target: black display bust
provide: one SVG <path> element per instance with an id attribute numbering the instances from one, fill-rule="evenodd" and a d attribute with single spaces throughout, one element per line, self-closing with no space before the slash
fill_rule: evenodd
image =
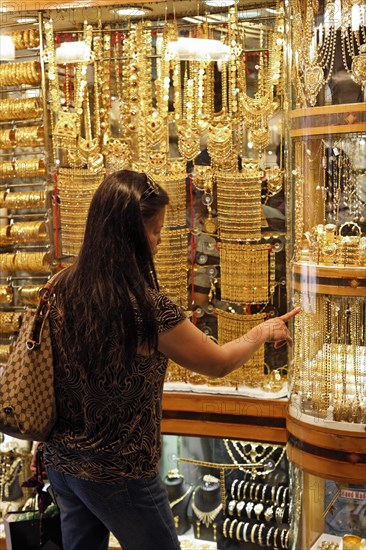
<path id="1" fill-rule="evenodd" d="M 190 510 L 195 538 L 212 541 L 216 541 L 218 525 L 222 518 L 222 504 L 219 479 L 211 475 L 204 475 L 202 481 L 202 483 L 194 489 L 190 506 Z"/>
<path id="2" fill-rule="evenodd" d="M 178 535 L 185 533 L 190 527 L 190 526 L 187 514 L 188 505 L 192 495 L 193 487 L 184 481 L 184 477 L 180 474 L 178 470 L 170 470 L 164 480 L 167 491 L 171 509 L 173 513 L 175 525 Z"/>

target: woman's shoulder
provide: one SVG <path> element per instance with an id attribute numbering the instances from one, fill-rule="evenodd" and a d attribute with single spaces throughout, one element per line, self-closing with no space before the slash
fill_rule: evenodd
<path id="1" fill-rule="evenodd" d="M 149 289 L 149 294 L 154 305 L 156 318 L 158 325 L 158 331 L 161 332 L 168 329 L 173 327 L 179 322 L 185 319 L 186 317 L 183 309 L 172 301 L 171 299 L 161 292 L 153 289 Z"/>

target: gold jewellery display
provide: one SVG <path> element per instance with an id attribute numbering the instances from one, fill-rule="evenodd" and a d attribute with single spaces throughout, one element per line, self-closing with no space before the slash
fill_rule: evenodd
<path id="1" fill-rule="evenodd" d="M 13 243 L 19 243 L 23 242 L 27 243 L 36 242 L 46 242 L 49 240 L 48 227 L 46 223 L 42 221 L 27 221 L 25 222 L 17 222 L 8 226 L 8 236 L 9 240 Z"/>
<path id="2" fill-rule="evenodd" d="M 18 288 L 18 296 L 20 300 L 23 305 L 35 305 L 38 303 L 39 295 L 39 291 L 42 287 L 39 285 L 25 285 Z"/>
<path id="3" fill-rule="evenodd" d="M 36 48 L 40 45 L 40 38 L 39 31 L 33 28 L 27 28 L 29 29 L 24 29 L 17 31 L 11 32 L 11 37 L 14 44 L 16 50 L 20 50 Z"/>
<path id="4" fill-rule="evenodd" d="M 8 333 L 12 333 L 18 331 L 20 326 L 21 318 L 21 314 L 16 312 L 10 312 L 0 311 L 0 330 L 1 334 Z"/>
<path id="5" fill-rule="evenodd" d="M 13 290 L 12 286 L 8 285 L 1 284 L 0 287 L 0 304 L 11 304 L 13 301 Z"/>
<path id="6" fill-rule="evenodd" d="M 0 162 L 0 179 L 30 178 L 37 177 L 41 177 L 45 175 L 45 167 L 44 160 L 39 158 L 33 159 L 17 159 L 13 161 L 6 161 Z"/>
<path id="7" fill-rule="evenodd" d="M 0 192 L 0 208 L 4 208 L 12 210 L 33 209 L 45 208 L 46 202 L 46 191 L 42 190 L 26 191 L 12 191 L 8 190 L 6 191 Z"/>
<path id="8" fill-rule="evenodd" d="M 187 307 L 187 259 L 188 237 L 189 231 L 186 227 L 179 229 L 164 229 L 162 232 L 162 241 L 159 247 L 159 250 L 155 258 L 155 263 L 160 289 L 178 304 L 183 307 Z M 172 260 L 174 257 L 175 269 L 172 271 Z"/>
<path id="9" fill-rule="evenodd" d="M 329 82 L 333 75 L 336 56 L 338 52 L 342 57 L 344 69 L 357 84 L 365 91 L 366 85 L 366 65 L 365 24 L 361 14 L 361 6 L 356 2 L 326 2 L 320 10 L 319 5 L 311 0 L 304 2 L 297 0 L 291 4 L 292 11 L 294 66 L 295 85 L 297 93 L 297 100 L 300 104 L 313 106 L 316 104 L 319 93 Z M 337 32 L 341 36 L 337 43 Z M 356 9 L 358 13 L 356 18 L 354 13 Z M 337 48 L 341 49 L 337 52 Z"/>
<path id="10" fill-rule="evenodd" d="M 363 366 L 366 360 L 366 350 L 364 343 L 366 313 L 364 298 L 330 297 L 326 295 L 318 295 L 316 299 L 304 292 L 296 297 L 303 308 L 302 315 L 295 319 L 294 346 L 293 402 L 305 413 L 332 421 L 364 423 L 366 418 L 366 410 L 364 400 L 366 382 Z"/>
<path id="11" fill-rule="evenodd" d="M 179 160 L 174 160 L 168 169 L 166 175 L 162 176 L 158 171 L 156 177 L 154 174 L 154 180 L 166 190 L 169 196 L 169 203 L 166 209 L 165 226 L 169 228 L 180 227 L 184 226 L 186 223 L 186 176 L 187 178 L 185 162 Z"/>
<path id="12" fill-rule="evenodd" d="M 359 425 L 365 422 L 366 415 L 365 402 L 366 381 L 363 368 L 366 360 L 365 334 L 366 326 L 366 307 L 363 290 L 366 271 L 365 199 L 362 189 L 364 185 L 364 173 L 358 169 L 362 154 L 362 138 L 356 134 L 341 138 L 295 141 L 295 250 L 293 267 L 295 292 L 294 301 L 303 307 L 301 315 L 295 318 L 294 345 L 294 365 L 291 383 L 291 402 L 296 413 L 301 412 L 309 423 L 315 418 L 329 423 L 342 422 Z"/>
<path id="13" fill-rule="evenodd" d="M 50 271 L 51 258 L 49 252 L 40 251 L 36 252 L 32 252 L 24 250 L 20 250 L 14 253 L 0 253 L 0 267 L 1 271 L 7 274 L 13 274 L 17 272 L 25 272 L 39 274 L 48 274 Z"/>
<path id="14" fill-rule="evenodd" d="M 64 168 L 60 168 L 58 176 L 58 187 L 59 189 L 62 231 L 62 250 L 64 255 L 77 255 L 83 240 L 87 215 L 91 199 L 95 191 L 103 179 L 104 175 L 104 171 L 96 174 L 86 169 Z"/>
<path id="15" fill-rule="evenodd" d="M 9 63 L 0 65 L 0 86 L 18 86 L 23 84 L 34 85 L 39 85 L 41 81 L 41 67 L 39 61 L 31 61 L 27 62 Z"/>
<path id="16" fill-rule="evenodd" d="M 266 314 L 261 313 L 257 314 L 247 315 L 232 313 L 217 309 L 216 311 L 218 319 L 218 343 L 221 345 L 233 340 L 240 338 L 244 334 L 258 325 L 265 320 Z M 238 387 L 243 384 L 254 387 L 262 386 L 265 378 L 263 364 L 264 366 L 264 346 L 261 346 L 247 362 L 243 366 L 229 374 L 226 378 L 229 384 Z"/>
<path id="17" fill-rule="evenodd" d="M 0 99 L 0 116 L 1 120 L 8 121 L 26 119 L 40 118 L 43 112 L 42 103 L 40 97 L 33 97 L 31 98 L 7 99 Z"/>
<path id="18" fill-rule="evenodd" d="M 247 303 L 264 303 L 268 301 L 270 294 L 274 293 L 275 271 L 275 266 L 274 251 L 272 246 L 268 244 L 248 244 L 229 242 L 222 240 L 220 244 L 221 286 L 221 298 L 230 302 Z"/>
<path id="19" fill-rule="evenodd" d="M 217 193 L 219 232 L 221 239 L 256 239 L 260 237 L 261 229 L 261 188 L 262 172 L 259 168 L 258 163 L 248 161 L 243 163 L 242 171 L 225 172 L 217 171 L 215 175 L 217 186 Z"/>
<path id="20" fill-rule="evenodd" d="M 10 129 L 0 130 L 0 149 L 12 149 L 16 147 L 39 147 L 44 145 L 44 128 L 41 126 L 27 126 L 23 127 L 19 127 L 15 129 Z"/>
<path id="21" fill-rule="evenodd" d="M 74 256 L 78 253 L 83 238 L 86 214 L 94 184 L 91 174 L 97 182 L 105 169 L 131 169 L 150 174 L 169 193 L 170 199 L 166 215 L 166 226 L 155 262 L 161 289 L 182 306 L 188 307 L 187 279 L 188 261 L 187 251 L 190 242 L 194 253 L 195 240 L 199 238 L 196 217 L 192 216 L 192 227 L 187 227 L 189 205 L 193 211 L 194 195 L 198 189 L 204 191 L 201 199 L 207 210 L 207 216 L 202 216 L 203 231 L 213 237 L 215 250 L 220 250 L 221 271 L 215 280 L 210 278 L 209 301 L 214 302 L 217 284 L 221 284 L 223 301 L 265 307 L 273 296 L 276 283 L 273 246 L 261 242 L 262 208 L 263 152 L 269 142 L 269 121 L 283 102 L 283 10 L 279 2 L 277 13 L 268 26 L 259 28 L 258 49 L 251 58 L 245 51 L 246 28 L 240 23 L 237 6 L 228 10 L 226 27 L 214 30 L 229 49 L 228 58 L 222 62 L 218 72 L 213 60 L 181 60 L 169 52 L 169 43 L 179 38 L 180 30 L 175 19 L 157 31 L 150 21 L 130 22 L 126 31 L 99 25 L 94 28 L 86 22 L 75 37 L 55 32 L 51 20 L 44 23 L 46 49 L 43 54 L 48 76 L 53 154 L 58 166 L 56 176 L 60 202 L 60 237 L 62 254 Z M 74 39 L 85 40 L 92 52 L 83 62 L 56 64 L 56 43 Z M 213 38 L 213 30 L 206 22 L 195 29 L 195 37 Z M 206 144 L 211 166 L 201 168 L 195 160 Z M 253 159 L 247 160 L 243 154 L 249 134 L 253 144 Z M 187 178 L 187 161 L 193 161 L 195 166 L 191 179 Z M 173 137 L 181 159 L 172 155 Z M 182 380 L 186 379 L 186 372 L 176 365 Z M 192 256 L 192 271 L 199 261 Z M 6 144 L 12 138 L 4 134 L 3 140 Z M 264 370 L 263 363 L 258 369 L 258 377 Z M 251 70 L 255 79 L 246 78 Z"/>

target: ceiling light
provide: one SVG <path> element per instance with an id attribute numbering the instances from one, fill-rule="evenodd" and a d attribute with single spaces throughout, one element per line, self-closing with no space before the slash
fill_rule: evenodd
<path id="1" fill-rule="evenodd" d="M 172 58 L 177 57 L 182 60 L 193 61 L 195 60 L 210 61 L 228 60 L 230 53 L 230 47 L 218 40 L 183 37 L 179 37 L 176 41 L 169 42 L 167 46 L 167 55 Z"/>
<path id="2" fill-rule="evenodd" d="M 39 20 L 35 17 L 21 17 L 17 19 L 17 23 L 22 24 L 28 24 L 37 23 L 38 21 Z"/>
<path id="3" fill-rule="evenodd" d="M 0 60 L 3 61 L 11 61 L 15 59 L 15 47 L 13 42 L 10 36 L 1 35 L 0 38 Z"/>
<path id="4" fill-rule="evenodd" d="M 148 11 L 152 11 L 150 9 L 144 8 L 137 6 L 125 6 L 122 8 L 118 8 L 114 10 L 113 11 L 119 16 L 133 17 L 137 17 L 146 15 Z"/>
<path id="5" fill-rule="evenodd" d="M 71 42 L 63 42 L 56 50 L 56 64 L 76 63 L 87 62 L 91 59 L 91 51 L 90 46 L 86 45 L 85 41 L 75 41 Z"/>
<path id="6" fill-rule="evenodd" d="M 237 0 L 204 0 L 206 5 L 211 7 L 215 7 L 219 8 L 228 7 L 234 5 L 239 1 Z"/>

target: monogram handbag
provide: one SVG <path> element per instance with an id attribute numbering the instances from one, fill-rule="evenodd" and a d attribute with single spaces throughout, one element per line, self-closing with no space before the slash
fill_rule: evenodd
<path id="1" fill-rule="evenodd" d="M 49 320 L 50 307 L 54 298 L 53 289 L 54 276 L 39 290 L 39 301 L 36 310 L 29 309 L 25 311 L 17 340 L 7 362 L 0 370 L 0 431 L 15 438 L 27 440 L 45 441 L 54 425 L 56 420 L 56 411 L 54 385 L 53 360 Z"/>

